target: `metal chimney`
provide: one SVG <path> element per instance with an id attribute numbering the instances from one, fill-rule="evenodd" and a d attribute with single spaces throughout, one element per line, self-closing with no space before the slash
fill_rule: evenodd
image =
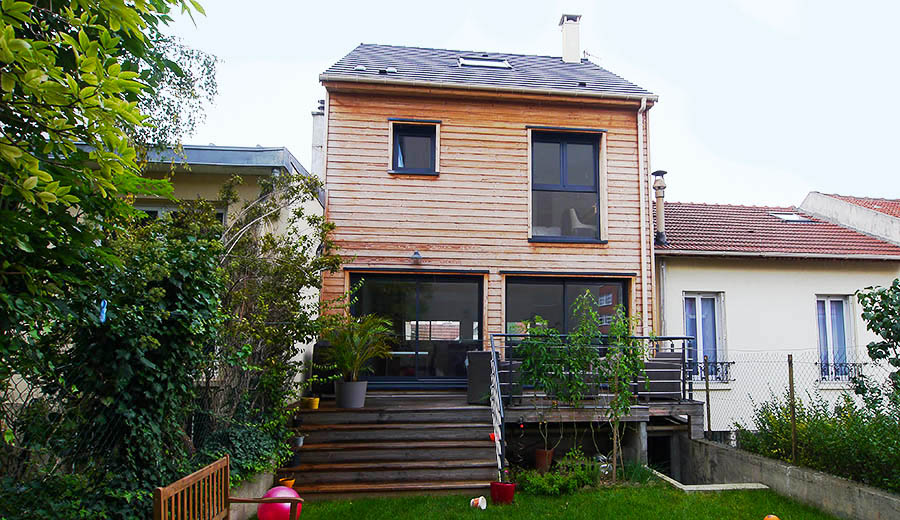
<path id="1" fill-rule="evenodd" d="M 665 218 L 664 199 L 666 184 L 664 180 L 664 176 L 667 172 L 662 170 L 658 170 L 650 174 L 656 178 L 653 184 L 653 188 L 655 192 L 656 200 L 656 224 L 655 245 L 667 245 L 665 229 Z"/>
<path id="2" fill-rule="evenodd" d="M 318 100 L 317 110 L 312 111 L 312 128 L 311 143 L 312 145 L 310 170 L 313 175 L 324 181 L 324 164 L 325 158 L 324 153 L 325 131 L 325 104 L 324 100 Z"/>

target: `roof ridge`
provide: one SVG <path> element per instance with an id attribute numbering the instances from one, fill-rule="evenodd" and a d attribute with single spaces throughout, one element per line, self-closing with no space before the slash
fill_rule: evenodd
<path id="1" fill-rule="evenodd" d="M 751 209 L 783 210 L 802 211 L 796 206 L 775 206 L 755 205 L 739 204 L 717 203 L 693 202 L 665 201 L 665 205 L 691 205 L 696 206 L 719 207 L 744 208 Z"/>
<path id="2" fill-rule="evenodd" d="M 897 199 L 881 197 L 859 196 L 855 195 L 847 195 L 835 193 L 822 193 L 822 195 L 833 197 L 850 198 L 863 200 L 878 201 L 896 202 L 900 202 L 900 199 Z"/>

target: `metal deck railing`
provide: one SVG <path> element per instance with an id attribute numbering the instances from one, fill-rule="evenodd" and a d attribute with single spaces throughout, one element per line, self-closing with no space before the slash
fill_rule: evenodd
<path id="1" fill-rule="evenodd" d="M 641 349 L 644 354 L 645 364 L 643 376 L 634 380 L 632 386 L 636 399 L 647 402 L 663 400 L 693 399 L 694 372 L 698 365 L 689 346 L 694 337 L 678 336 L 652 337 L 648 336 L 633 336 L 628 339 L 630 344 L 637 341 L 638 345 L 629 348 Z M 505 427 L 504 406 L 523 396 L 528 388 L 521 383 L 519 371 L 522 357 L 516 350 L 528 334 L 490 334 L 491 358 L 491 393 L 490 400 L 498 465 L 501 479 L 505 466 Z M 590 400 L 606 395 L 604 375 L 592 368 L 581 375 L 590 382 L 590 395 L 584 396 Z M 559 334 L 541 338 L 554 343 L 550 348 L 568 349 L 568 335 Z M 597 348 L 600 358 L 604 357 L 610 346 L 608 337 L 600 336 L 592 347 Z M 722 366 L 716 373 L 727 372 L 727 367 Z M 553 400 L 555 396 L 542 394 L 541 397 Z"/>

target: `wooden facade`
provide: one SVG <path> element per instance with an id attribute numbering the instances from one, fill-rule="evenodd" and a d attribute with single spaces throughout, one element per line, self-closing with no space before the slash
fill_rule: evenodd
<path id="1" fill-rule="evenodd" d="M 327 197 L 326 216 L 337 225 L 333 236 L 347 260 L 342 273 L 324 274 L 322 300 L 337 298 L 349 288 L 350 273 L 362 270 L 409 273 L 419 271 L 477 275 L 483 277 L 484 336 L 504 331 L 506 277 L 515 275 L 584 277 L 628 279 L 630 312 L 642 314 L 645 334 L 653 328 L 652 261 L 647 113 L 641 111 L 641 101 L 390 86 L 373 84 L 324 82 L 328 93 L 326 105 L 325 177 Z M 551 127 L 571 129 L 602 129 L 600 169 L 606 243 L 547 243 L 528 240 L 531 232 L 530 127 Z M 404 118 L 440 121 L 438 176 L 389 174 L 391 118 Z M 414 251 L 421 252 L 421 262 L 410 260 Z"/>

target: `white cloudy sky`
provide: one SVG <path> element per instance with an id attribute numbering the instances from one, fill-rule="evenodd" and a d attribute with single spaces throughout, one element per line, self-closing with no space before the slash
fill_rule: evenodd
<path id="1" fill-rule="evenodd" d="M 311 111 L 324 94 L 317 75 L 361 42 L 551 55 L 560 55 L 559 14 L 582 13 L 581 46 L 599 59 L 601 65 L 660 96 L 660 103 L 651 110 L 652 168 L 669 170 L 668 200 L 755 204 L 799 204 L 808 190 L 900 198 L 900 165 L 897 161 L 900 77 L 897 54 L 900 49 L 900 2 L 768 0 L 643 1 L 409 1 L 202 0 L 208 16 L 198 18 L 197 26 L 180 19 L 174 29 L 186 42 L 220 57 L 219 78 L 220 95 L 204 126 L 188 141 L 196 144 L 286 146 L 307 166 L 309 162 Z"/>

